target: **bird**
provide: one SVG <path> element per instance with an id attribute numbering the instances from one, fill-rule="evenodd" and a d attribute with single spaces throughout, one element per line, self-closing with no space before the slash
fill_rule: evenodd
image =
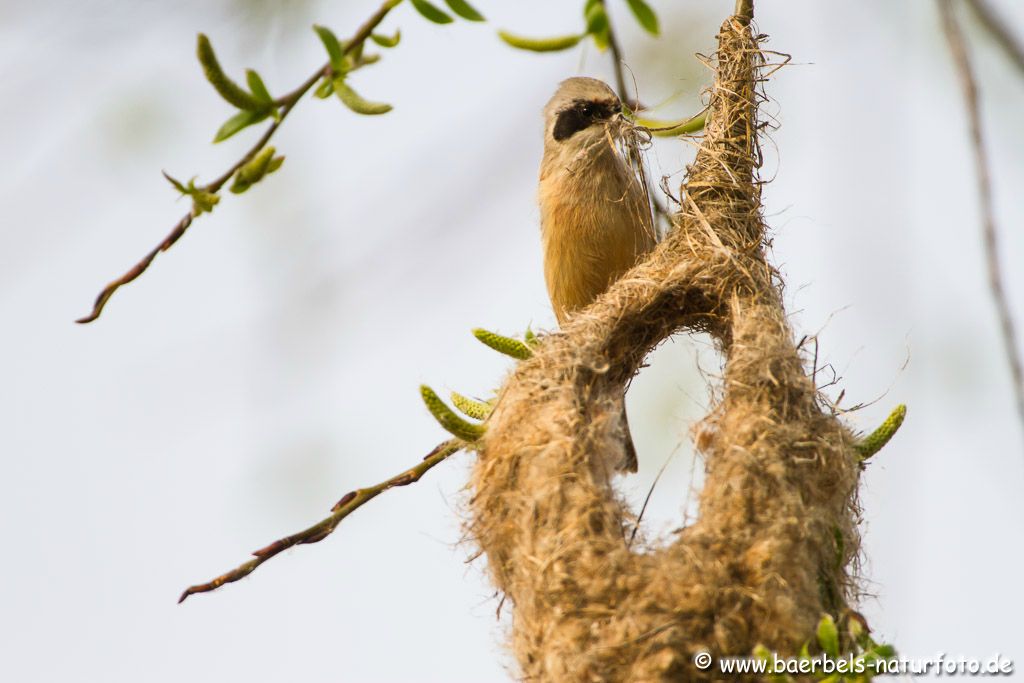
<path id="1" fill-rule="evenodd" d="M 623 115 L 622 101 L 607 84 L 594 78 L 575 77 L 562 81 L 544 109 L 544 148 L 540 171 L 538 196 L 545 282 L 558 324 L 563 325 L 574 313 L 590 304 L 657 244 L 649 200 L 643 185 L 623 152 L 634 128 Z M 638 465 L 622 398 L 622 423 L 625 443 L 624 456 L 616 469 L 636 473 Z"/>

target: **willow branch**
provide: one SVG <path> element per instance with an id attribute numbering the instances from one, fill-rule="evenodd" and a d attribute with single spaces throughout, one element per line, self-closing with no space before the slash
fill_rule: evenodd
<path id="1" fill-rule="evenodd" d="M 297 545 L 317 543 L 330 535 L 345 518 L 357 509 L 387 490 L 417 482 L 428 471 L 464 447 L 466 442 L 456 439 L 451 439 L 438 445 L 417 465 L 377 485 L 352 491 L 343 496 L 333 508 L 330 516 L 304 530 L 280 539 L 252 553 L 255 558 L 217 577 L 209 582 L 188 587 L 181 595 L 178 602 L 182 602 L 193 594 L 212 591 L 226 584 L 237 581 L 247 576 L 262 564 L 287 549 Z"/>
<path id="2" fill-rule="evenodd" d="M 607 31 L 609 50 L 613 60 L 614 72 L 616 83 L 616 87 L 621 101 L 627 104 L 634 111 L 639 108 L 639 100 L 628 97 L 624 71 L 624 63 L 620 46 L 617 39 L 611 20 L 609 15 Z M 606 3 L 602 0 L 600 5 L 604 6 Z"/>
<path id="3" fill-rule="evenodd" d="M 281 107 L 278 117 L 244 156 L 230 167 L 222 175 L 198 189 L 215 194 L 243 166 L 255 157 L 268 143 L 298 102 L 322 76 L 330 76 L 333 71 L 328 62 L 319 68 L 294 90 L 274 101 L 275 106 Z M 89 315 L 75 321 L 80 324 L 92 322 L 99 317 L 108 301 L 119 288 L 135 280 L 147 270 L 158 254 L 171 248 L 187 231 L 198 214 L 194 209 L 180 219 L 168 235 L 122 276 L 111 282 L 100 292 Z M 358 49 L 393 8 L 400 4 L 401 0 L 386 0 L 370 18 L 360 26 L 351 39 L 344 44 L 343 54 L 348 54 Z"/>
<path id="4" fill-rule="evenodd" d="M 1018 350 L 1016 331 L 1005 289 L 1000 266 L 998 241 L 989 170 L 989 162 L 983 134 L 977 85 L 963 35 L 950 0 L 937 0 L 945 33 L 957 71 L 968 115 L 981 212 L 983 240 L 988 274 L 989 286 L 998 317 L 1021 424 L 1024 427 L 1024 368 Z"/>
<path id="5" fill-rule="evenodd" d="M 986 30 L 1021 74 L 1024 75 L 1024 46 L 1008 29 L 1005 21 L 1000 17 L 986 0 L 966 0 L 966 4 L 970 7 Z"/>
<path id="6" fill-rule="evenodd" d="M 753 18 L 753 0 L 736 0 L 734 16 L 740 21 L 741 25 L 745 26 L 749 25 Z"/>
<path id="7" fill-rule="evenodd" d="M 613 69 L 618 97 L 633 111 L 638 111 L 641 107 L 638 92 L 635 97 L 630 97 L 626 84 L 625 73 L 625 64 L 621 48 L 618 41 L 610 15 L 609 14 L 607 31 L 609 50 L 613 63 Z M 652 189 L 648 171 L 640 159 L 637 163 L 644 187 L 648 188 L 648 192 L 656 218 L 661 218 L 670 222 L 670 215 L 667 208 L 661 205 Z M 604 0 L 600 0 L 602 5 L 606 5 Z"/>

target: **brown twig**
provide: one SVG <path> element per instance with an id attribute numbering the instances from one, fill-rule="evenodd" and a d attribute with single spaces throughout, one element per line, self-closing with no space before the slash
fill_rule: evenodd
<path id="1" fill-rule="evenodd" d="M 256 156 L 268 143 L 295 105 L 313 86 L 322 76 L 328 76 L 333 72 L 328 62 L 322 66 L 293 91 L 274 100 L 274 104 L 281 107 L 278 117 L 244 156 L 220 176 L 199 189 L 204 192 L 215 193 L 243 166 Z M 122 276 L 108 284 L 99 294 L 89 315 L 75 321 L 80 324 L 92 322 L 99 317 L 108 301 L 119 288 L 133 281 L 146 271 L 158 254 L 171 248 L 187 231 L 198 214 L 193 209 L 182 218 L 162 241 Z M 359 48 L 393 8 L 402 0 L 386 0 L 378 9 L 355 33 L 344 45 L 343 54 L 348 54 Z"/>
<path id="2" fill-rule="evenodd" d="M 1018 70 L 1024 75 L 1024 46 L 1008 29 L 1006 23 L 996 12 L 986 0 L 967 0 L 966 4 L 970 7 L 984 27 Z"/>
<path id="3" fill-rule="evenodd" d="M 392 488 L 411 484 L 417 481 L 429 470 L 463 448 L 466 444 L 457 438 L 440 443 L 417 465 L 377 485 L 352 491 L 341 498 L 335 505 L 330 516 L 304 530 L 280 539 L 252 553 L 255 558 L 220 576 L 209 582 L 188 587 L 181 595 L 178 602 L 182 602 L 192 594 L 212 591 L 226 584 L 240 580 L 251 573 L 263 563 L 287 549 L 297 545 L 316 543 L 330 535 L 344 518 L 380 494 Z"/>
<path id="4" fill-rule="evenodd" d="M 995 217 L 989 171 L 989 161 L 983 137 L 978 90 L 963 35 L 950 0 L 937 0 L 946 37 L 957 71 L 968 115 L 981 210 L 982 230 L 990 289 L 998 315 L 1021 423 L 1024 427 L 1024 365 L 1021 361 L 1017 344 L 1016 332 L 1001 274 Z"/>

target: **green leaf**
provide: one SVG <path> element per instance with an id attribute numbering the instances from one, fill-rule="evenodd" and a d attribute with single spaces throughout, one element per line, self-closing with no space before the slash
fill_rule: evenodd
<path id="1" fill-rule="evenodd" d="M 181 182 L 169 175 L 166 171 L 162 171 L 163 176 L 171 183 L 173 187 L 183 195 L 190 194 L 190 190 L 187 188 Z M 189 184 L 194 187 L 194 179 Z"/>
<path id="2" fill-rule="evenodd" d="M 433 416 L 444 429 L 460 439 L 471 442 L 480 438 L 485 432 L 485 426 L 478 424 L 470 423 L 456 414 L 452 409 L 447 406 L 429 386 L 421 385 L 420 389 L 422 399 Z"/>
<path id="3" fill-rule="evenodd" d="M 214 143 L 218 143 L 229 138 L 243 129 L 249 126 L 264 120 L 270 114 L 265 111 L 256 111 L 244 110 L 237 113 L 226 121 L 217 132 L 213 141 Z"/>
<path id="4" fill-rule="evenodd" d="M 197 57 L 200 62 L 207 80 L 221 96 L 227 102 L 240 109 L 252 111 L 267 110 L 267 104 L 259 101 L 227 76 L 221 67 L 210 42 L 205 34 L 199 33 L 197 40 Z"/>
<path id="5" fill-rule="evenodd" d="M 819 622 L 817 629 L 817 637 L 819 644 L 824 652 L 834 658 L 839 657 L 839 640 L 837 627 L 831 615 L 825 614 Z"/>
<path id="6" fill-rule="evenodd" d="M 314 24 L 313 28 L 319 37 L 325 48 L 328 54 L 331 66 L 334 71 L 339 72 L 343 70 L 344 51 L 339 41 L 332 31 L 326 27 Z"/>
<path id="7" fill-rule="evenodd" d="M 533 349 L 538 345 L 540 341 L 536 334 L 532 330 L 529 325 L 524 334 L 524 342 Z"/>
<path id="8" fill-rule="evenodd" d="M 380 115 L 391 111 L 393 107 L 389 104 L 374 102 L 367 100 L 362 97 L 345 82 L 343 78 L 336 78 L 333 82 L 333 87 L 340 100 L 351 110 L 362 115 Z"/>
<path id="9" fill-rule="evenodd" d="M 585 8 L 584 14 L 587 25 L 587 33 L 596 36 L 602 33 L 606 33 L 609 25 L 608 17 L 604 5 L 599 2 L 588 2 Z"/>
<path id="10" fill-rule="evenodd" d="M 660 30 L 658 17 L 650 6 L 643 0 L 626 0 L 629 6 L 640 25 L 648 32 L 653 35 L 659 35 Z"/>
<path id="11" fill-rule="evenodd" d="M 196 189 L 191 195 L 193 202 L 193 213 L 197 216 L 205 212 L 212 212 L 215 205 L 219 202 L 220 198 L 218 194 Z"/>
<path id="12" fill-rule="evenodd" d="M 378 45 L 385 48 L 394 48 L 399 44 L 401 36 L 400 31 L 396 30 L 395 36 L 391 37 L 385 35 L 373 33 L 370 36 L 371 40 Z"/>
<path id="13" fill-rule="evenodd" d="M 426 0 L 410 0 L 414 8 L 425 18 L 432 22 L 439 24 L 446 24 L 454 22 L 453 18 Z"/>
<path id="14" fill-rule="evenodd" d="M 272 172 L 278 169 L 283 162 L 284 157 L 274 157 L 276 149 L 272 146 L 267 146 L 257 154 L 237 171 L 230 189 L 231 193 L 240 194 Z"/>
<path id="15" fill-rule="evenodd" d="M 578 44 L 585 34 L 568 35 L 548 38 L 531 38 L 515 35 L 499 29 L 498 35 L 506 44 L 519 49 L 537 52 L 552 52 L 570 49 Z"/>
<path id="16" fill-rule="evenodd" d="M 887 660 L 896 656 L 896 649 L 890 644 L 878 644 L 872 651 L 878 658 Z"/>
<path id="17" fill-rule="evenodd" d="M 752 652 L 753 657 L 768 664 L 770 669 L 775 657 L 772 651 L 762 644 L 758 644 L 754 648 Z M 774 683 L 783 683 L 787 681 L 787 676 L 783 673 L 779 673 L 772 671 L 768 671 L 766 678 Z"/>
<path id="18" fill-rule="evenodd" d="M 705 128 L 707 119 L 707 111 L 693 117 L 677 121 L 664 121 L 628 115 L 636 124 L 649 130 L 655 137 L 676 137 L 696 133 Z"/>
<path id="19" fill-rule="evenodd" d="M 482 15 L 465 0 L 444 0 L 449 8 L 457 15 L 466 20 L 480 22 L 486 21 Z"/>
<path id="20" fill-rule="evenodd" d="M 315 96 L 321 99 L 325 99 L 334 93 L 333 84 L 331 80 L 332 79 L 324 78 L 317 87 L 314 93 Z"/>
<path id="21" fill-rule="evenodd" d="M 592 37 L 596 46 L 602 51 L 606 50 L 610 44 L 610 32 L 609 21 L 607 13 L 603 3 L 599 0 L 588 0 L 584 7 L 584 16 L 587 28 L 586 33 Z"/>
<path id="22" fill-rule="evenodd" d="M 259 74 L 254 69 L 247 69 L 246 72 L 247 83 L 251 92 L 256 99 L 261 102 L 269 105 L 273 105 L 273 99 Z"/>
<path id="23" fill-rule="evenodd" d="M 205 212 L 211 212 L 220 199 L 219 195 L 209 191 L 204 187 L 195 187 L 195 176 L 190 180 L 187 186 L 169 175 L 164 170 L 163 174 L 166 179 L 183 195 L 191 197 L 192 201 L 192 212 L 194 216 L 198 216 Z"/>

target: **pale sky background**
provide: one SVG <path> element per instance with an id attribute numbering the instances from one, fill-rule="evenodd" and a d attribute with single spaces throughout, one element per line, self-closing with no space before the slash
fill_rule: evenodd
<path id="1" fill-rule="evenodd" d="M 229 196 L 138 281 L 117 294 L 97 324 L 76 326 L 99 289 L 159 241 L 186 209 L 158 172 L 208 179 L 228 167 L 256 137 L 253 130 L 217 147 L 208 143 L 230 110 L 207 85 L 193 56 L 195 33 L 208 32 L 229 72 L 258 67 L 275 94 L 292 88 L 324 60 L 310 24 L 325 23 L 346 36 L 376 7 L 376 1 L 27 1 L 0 0 L 0 221 L 2 351 L 0 679 L 14 681 L 484 682 L 510 680 L 496 598 L 460 533 L 469 455 L 459 455 L 414 486 L 390 493 L 357 512 L 327 541 L 280 555 L 242 582 L 176 606 L 179 591 L 243 562 L 250 551 L 323 517 L 341 494 L 411 466 L 444 436 L 418 399 L 418 384 L 486 395 L 509 366 L 468 334 L 476 325 L 511 333 L 554 324 L 543 287 L 534 191 L 541 148 L 540 110 L 559 80 L 576 73 L 609 78 L 608 58 L 588 46 L 557 55 L 522 54 L 497 41 L 497 27 L 539 36 L 577 31 L 581 2 L 476 0 L 489 24 L 429 25 L 403 5 L 384 26 L 404 32 L 401 46 L 352 79 L 364 95 L 396 105 L 384 118 L 357 117 L 334 100 L 301 102 L 274 142 L 287 159 L 281 170 L 241 198 Z M 1022 564 L 1024 560 L 1024 448 L 986 279 L 964 110 L 933 2 L 763 0 L 757 25 L 794 62 L 767 85 L 779 127 L 766 145 L 766 207 L 797 333 L 820 332 L 820 356 L 840 371 L 848 403 L 879 401 L 848 419 L 859 430 L 875 427 L 897 402 L 910 406 L 906 425 L 863 476 L 866 613 L 876 634 L 907 655 L 1011 656 L 1024 669 Z M 665 533 L 693 513 L 703 465 L 693 460 L 688 428 L 707 409 L 708 387 L 697 366 L 713 373 L 719 360 L 706 344 L 683 337 L 657 352 L 628 397 L 642 473 L 621 483 L 637 505 L 663 462 L 675 453 L 646 514 L 649 533 Z M 694 114 L 709 76 L 692 55 L 714 51 L 714 35 L 733 0 L 652 1 L 665 26 L 660 40 L 643 35 L 619 0 L 609 2 L 643 100 L 668 103 L 657 113 L 667 118 Z M 1024 84 L 965 11 L 965 24 L 980 78 L 1008 291 L 1018 324 L 1024 324 L 1023 207 Z M 651 164 L 677 185 L 691 150 L 672 140 L 652 149 Z M 1004 0 L 996 3 L 1024 36 L 1024 5 Z"/>

